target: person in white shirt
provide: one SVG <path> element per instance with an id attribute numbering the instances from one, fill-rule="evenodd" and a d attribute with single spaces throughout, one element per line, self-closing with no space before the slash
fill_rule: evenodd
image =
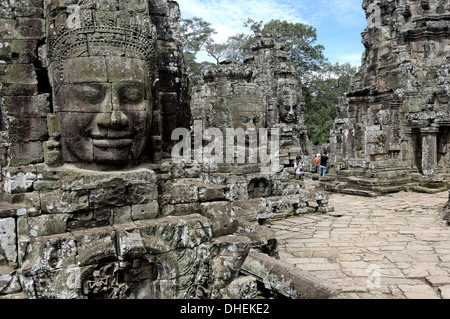
<path id="1" fill-rule="evenodd" d="M 302 160 L 301 161 L 301 156 L 297 156 L 294 164 L 294 168 L 297 180 L 298 179 L 302 179 L 304 175 L 304 164 Z"/>

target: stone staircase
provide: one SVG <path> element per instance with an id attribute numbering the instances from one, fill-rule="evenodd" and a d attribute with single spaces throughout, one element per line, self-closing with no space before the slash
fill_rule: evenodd
<path id="1" fill-rule="evenodd" d="M 407 177 L 387 178 L 371 178 L 363 176 L 342 176 L 331 173 L 322 178 L 318 187 L 326 191 L 359 196 L 374 197 L 382 195 L 404 191 L 411 191 L 423 193 L 437 193 L 445 191 L 448 189 L 448 182 L 439 177 L 432 180 L 427 180 L 419 174 L 411 174 Z"/>

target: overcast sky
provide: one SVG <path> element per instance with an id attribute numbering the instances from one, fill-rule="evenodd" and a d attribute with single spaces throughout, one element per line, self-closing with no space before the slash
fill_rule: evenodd
<path id="1" fill-rule="evenodd" d="M 200 17 L 211 23 L 218 33 L 214 38 L 216 42 L 222 42 L 234 34 L 249 31 L 242 25 L 249 17 L 256 21 L 268 22 L 273 19 L 285 20 L 294 23 L 302 23 L 310 25 L 317 29 L 317 44 L 322 44 L 325 48 L 325 56 L 330 62 L 349 63 L 353 65 L 359 65 L 364 48 L 361 42 L 361 34 L 366 26 L 365 14 L 361 6 L 363 0 L 177 0 L 180 6 L 182 18 Z"/>

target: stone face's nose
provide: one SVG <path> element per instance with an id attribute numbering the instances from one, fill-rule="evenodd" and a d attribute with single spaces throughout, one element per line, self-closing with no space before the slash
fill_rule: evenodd
<path id="1" fill-rule="evenodd" d="M 113 92 L 116 90 L 112 90 L 111 95 L 107 94 L 107 98 L 105 100 L 104 108 L 104 112 L 99 114 L 97 117 L 97 125 L 102 128 L 111 129 L 118 129 L 124 127 L 128 124 L 128 117 L 121 110 L 121 106 L 120 101 L 121 101 L 119 92 Z"/>
<path id="2" fill-rule="evenodd" d="M 292 106 L 290 106 L 290 109 L 288 113 L 288 116 L 295 116 L 294 110 Z"/>
<path id="3" fill-rule="evenodd" d="M 128 118 L 122 111 L 118 110 L 114 110 L 111 114 L 111 128 L 116 128 L 123 127 L 127 125 L 128 125 Z"/>
<path id="4" fill-rule="evenodd" d="M 113 129 L 117 129 L 128 125 L 128 118 L 122 111 L 118 110 L 114 110 L 110 113 L 100 113 L 97 117 L 97 125 L 103 128 Z"/>

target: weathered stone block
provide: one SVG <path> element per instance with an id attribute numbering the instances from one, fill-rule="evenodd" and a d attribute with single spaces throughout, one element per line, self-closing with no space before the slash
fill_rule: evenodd
<path id="1" fill-rule="evenodd" d="M 258 292 L 258 287 L 256 278 L 251 276 L 241 276 L 232 281 L 228 286 L 224 288 L 220 291 L 222 299 L 256 299 Z"/>
<path id="2" fill-rule="evenodd" d="M 250 250 L 250 239 L 241 236 L 233 235 L 230 235 L 214 238 L 213 243 L 218 249 L 218 254 L 212 262 L 213 269 L 216 268 L 212 273 L 220 274 L 221 278 L 220 280 L 228 283 L 237 276 Z"/>
<path id="3" fill-rule="evenodd" d="M 4 83 L 0 88 L 0 94 L 1 94 L 5 96 L 15 96 L 36 95 L 40 92 L 38 92 L 38 87 L 37 83 Z"/>
<path id="4" fill-rule="evenodd" d="M 235 214 L 232 209 L 231 203 L 227 202 L 210 202 L 206 203 L 201 203 L 201 214 L 206 217 L 211 221 L 212 225 L 213 233 L 214 237 L 228 235 L 236 232 L 238 227 L 238 223 Z"/>
<path id="5" fill-rule="evenodd" d="M 2 81 L 3 85 L 8 84 L 13 84 L 18 85 L 16 84 L 33 85 L 37 85 L 37 80 L 35 70 L 33 64 L 8 64 L 4 65 L 0 65 L 0 80 Z M 8 95 L 14 95 L 12 94 L 5 94 Z M 28 93 L 23 95 L 29 95 Z"/>
<path id="6" fill-rule="evenodd" d="M 89 206 L 91 209 L 95 209 L 103 207 L 110 206 L 108 207 L 114 206 L 118 207 L 126 205 L 126 200 L 127 188 L 123 185 L 118 185 L 115 187 L 94 189 L 89 192 Z"/>
<path id="7" fill-rule="evenodd" d="M 60 149 L 59 151 L 60 144 L 59 142 L 53 141 L 47 141 L 43 143 L 44 151 L 44 162 L 50 167 L 58 167 L 62 165 L 62 157 Z"/>
<path id="8" fill-rule="evenodd" d="M 12 63 L 29 64 L 34 62 L 37 58 L 37 40 L 5 40 L 0 47 L 0 59 L 8 63 Z"/>
<path id="9" fill-rule="evenodd" d="M 48 270 L 63 269 L 76 264 L 75 258 L 77 253 L 75 237 L 69 233 L 68 233 L 49 236 L 37 237 L 29 242 L 24 256 L 21 262 L 23 271 L 29 270 L 32 272 L 38 272 L 44 270 Z"/>
<path id="10" fill-rule="evenodd" d="M 47 192 L 59 189 L 60 185 L 59 181 L 47 180 L 38 180 L 33 183 L 33 190 L 40 192 Z"/>
<path id="11" fill-rule="evenodd" d="M 90 228 L 103 227 L 111 225 L 112 217 L 112 213 L 110 208 L 103 208 L 98 210 L 90 211 L 83 212 L 72 214 L 67 223 L 67 228 L 69 232 L 76 229 L 85 229 Z"/>
<path id="12" fill-rule="evenodd" d="M 50 137 L 57 138 L 61 136 L 60 123 L 58 115 L 51 113 L 53 114 L 47 114 L 47 121 L 48 133 Z"/>
<path id="13" fill-rule="evenodd" d="M 123 258 L 131 258 L 134 256 L 140 256 L 146 253 L 147 251 L 144 245 L 144 242 L 141 236 L 139 231 L 134 224 L 126 224 L 119 227 L 115 227 L 116 231 L 118 255 Z"/>
<path id="14" fill-rule="evenodd" d="M 150 183 L 140 183 L 132 184 L 127 190 L 127 196 L 126 194 L 127 204 L 131 205 L 136 204 L 145 204 L 155 200 L 158 198 L 158 186 L 156 182 Z"/>
<path id="15" fill-rule="evenodd" d="M 81 293 L 81 268 L 74 265 L 73 266 L 61 269 L 38 269 L 37 271 L 29 270 L 22 272 L 21 277 L 21 282 L 23 286 L 23 289 L 27 294 L 30 299 L 81 299 L 84 297 Z"/>
<path id="16" fill-rule="evenodd" d="M 250 241 L 250 247 L 254 249 L 262 252 L 274 257 L 279 258 L 278 253 L 278 246 L 275 232 L 271 229 L 267 227 L 243 220 L 239 220 L 239 236 L 243 236 L 247 237 Z"/>
<path id="17" fill-rule="evenodd" d="M 59 234 L 66 232 L 67 226 L 67 221 L 70 215 L 66 214 L 55 214 L 53 215 L 42 215 L 34 217 L 29 217 L 27 218 L 29 233 L 29 235 L 33 237 L 42 236 L 46 236 L 50 235 Z"/>
<path id="18" fill-rule="evenodd" d="M 0 218 L 2 218 L 15 217 L 18 209 L 21 209 L 21 207 L 19 206 L 8 204 L 4 203 L 6 202 L 1 202 L 0 213 Z"/>
<path id="19" fill-rule="evenodd" d="M 73 190 L 86 190 L 104 188 L 114 187 L 118 185 L 147 185 L 153 190 L 152 184 L 157 184 L 157 177 L 154 171 L 147 169 L 137 169 L 129 171 L 115 171 L 107 172 L 80 170 L 75 168 L 72 166 L 68 165 L 56 170 L 57 171 L 61 172 L 61 181 L 62 189 Z"/>
<path id="20" fill-rule="evenodd" d="M 19 17 L 34 18 L 38 17 L 39 18 L 43 18 L 43 8 L 41 7 L 27 7 L 23 6 L 25 7 L 15 7 L 14 10 L 14 16 Z"/>
<path id="21" fill-rule="evenodd" d="M 45 141 L 48 139 L 48 135 L 47 122 L 46 118 L 22 117 L 18 117 L 11 121 L 10 122 L 11 127 L 9 131 L 9 137 L 11 142 L 20 142 L 41 141 Z"/>
<path id="22" fill-rule="evenodd" d="M 85 211 L 90 209 L 89 201 L 90 199 L 88 191 L 63 191 L 59 189 L 54 191 L 48 192 L 40 192 L 41 208 L 43 212 L 52 213 L 50 214 L 72 213 L 80 211 Z"/>
<path id="23" fill-rule="evenodd" d="M 141 229 L 141 234 L 145 244 L 145 247 L 151 251 L 164 253 L 179 248 L 192 248 L 210 240 L 212 236 L 212 226 L 210 221 L 206 218 L 198 214 L 194 214 L 186 216 L 178 217 L 170 216 L 162 218 L 135 222 L 137 226 Z"/>
<path id="24" fill-rule="evenodd" d="M 177 204 L 174 205 L 168 204 L 162 207 L 162 215 L 165 216 L 173 215 L 174 216 L 180 216 L 193 214 L 199 212 L 200 204 L 200 203 L 196 202 L 198 203 Z"/>
<path id="25" fill-rule="evenodd" d="M 117 258 L 115 246 L 115 231 L 110 227 L 101 227 L 103 228 L 98 228 L 86 230 L 74 231 L 73 234 L 76 238 L 77 244 L 77 253 L 76 260 L 78 265 L 82 266 L 100 263 L 104 260 L 109 260 Z"/>
<path id="26" fill-rule="evenodd" d="M 6 107 L 8 115 L 15 117 L 41 117 L 45 118 L 50 111 L 49 94 L 42 94 L 34 96 L 4 96 L 4 106 Z"/>
<path id="27" fill-rule="evenodd" d="M 18 193 L 29 192 L 33 190 L 33 184 L 37 179 L 37 173 L 35 167 L 31 166 L 26 166 L 22 167 L 9 167 L 3 169 L 3 175 L 5 180 L 4 185 L 4 191 L 11 194 Z"/>
<path id="28" fill-rule="evenodd" d="M 16 223 L 14 218 L 2 218 L 0 221 L 0 250 L 1 254 L 5 259 L 7 266 L 14 267 L 17 263 L 16 231 Z M 1 261 L 0 264 L 1 267 Z"/>
<path id="29" fill-rule="evenodd" d="M 189 181 L 191 180 L 183 180 L 183 182 L 175 182 L 177 183 L 170 182 L 166 183 L 163 187 L 163 194 L 162 198 L 164 204 L 170 204 L 191 203 L 199 201 L 198 188 L 196 182 L 201 184 L 201 181 L 195 180 Z"/>
<path id="30" fill-rule="evenodd" d="M 17 38 L 34 39 L 41 39 L 45 37 L 45 20 L 37 18 L 22 18 L 20 17 L 16 19 L 15 30 L 17 30 L 19 37 Z"/>
<path id="31" fill-rule="evenodd" d="M 268 207 L 267 202 L 263 199 L 254 199 L 252 200 L 241 200 L 232 202 L 232 207 L 234 212 L 236 216 L 242 219 L 250 221 L 254 221 L 270 219 L 273 215 L 272 208 Z"/>
<path id="32" fill-rule="evenodd" d="M 10 165 L 13 166 L 29 165 L 30 164 L 42 163 L 44 160 L 43 146 L 43 142 L 20 142 L 12 143 L 9 149 L 9 155 L 11 158 Z"/>
<path id="33" fill-rule="evenodd" d="M 202 202 L 216 201 L 225 200 L 227 199 L 227 193 L 229 192 L 230 188 L 226 186 L 220 185 L 208 184 L 204 184 L 206 185 L 201 185 L 198 190 L 199 194 L 199 200 Z"/>
<path id="34" fill-rule="evenodd" d="M 132 206 L 124 206 L 122 207 L 112 207 L 111 209 L 113 216 L 113 224 L 116 225 L 121 224 L 128 223 L 132 222 L 131 207 Z"/>
<path id="35" fill-rule="evenodd" d="M 146 204 L 132 205 L 131 208 L 131 214 L 132 220 L 141 220 L 157 218 L 159 214 L 159 206 L 157 201 L 153 201 L 151 202 Z"/>
<path id="36" fill-rule="evenodd" d="M 17 293 L 21 291 L 22 289 L 17 275 L 15 271 L 14 271 L 10 273 L 1 274 L 0 272 L 0 295 L 7 295 Z"/>

